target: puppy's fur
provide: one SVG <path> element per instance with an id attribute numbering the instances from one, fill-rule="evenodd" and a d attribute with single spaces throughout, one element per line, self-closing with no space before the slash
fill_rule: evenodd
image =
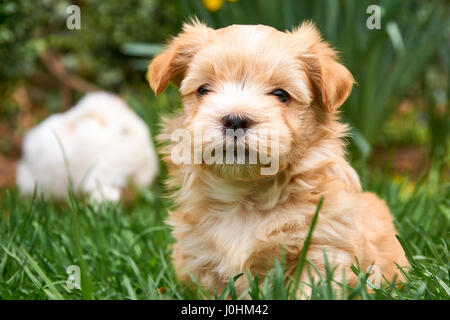
<path id="1" fill-rule="evenodd" d="M 166 119 L 162 140 L 169 140 L 170 133 L 177 128 L 184 128 L 191 132 L 198 128 L 217 130 L 217 134 L 222 134 L 220 120 L 229 113 L 243 114 L 255 123 L 245 134 L 249 137 L 259 128 L 277 129 L 279 133 L 280 166 L 278 172 L 271 176 L 262 176 L 254 165 L 217 164 L 213 165 L 176 165 L 170 157 L 173 144 L 166 145 L 162 151 L 170 171 L 169 187 L 179 188 L 173 195 L 179 209 L 169 215 L 168 223 L 173 227 L 173 234 L 176 239 L 173 256 L 179 279 L 188 281 L 191 273 L 202 285 L 221 291 L 232 276 L 247 270 L 262 277 L 285 247 L 288 274 L 294 271 L 314 212 L 320 198 L 324 195 L 324 201 L 307 255 L 321 273 L 325 270 L 324 250 L 330 263 L 338 266 L 335 276 L 342 278 L 343 272 L 349 285 L 355 284 L 356 279 L 349 267 L 357 258 L 363 271 L 375 263 L 388 281 L 401 276 L 397 265 L 408 266 L 404 252 L 396 238 L 391 215 L 384 202 L 371 193 L 363 193 L 356 172 L 345 160 L 343 139 L 347 132 L 347 126 L 339 122 L 337 109 L 346 99 L 350 93 L 354 80 L 350 72 L 337 61 L 336 54 L 321 38 L 319 33 L 311 23 L 305 23 L 292 32 L 281 32 L 266 26 L 235 25 L 222 29 L 214 30 L 198 22 L 184 25 L 183 32 L 172 40 L 166 49 L 151 62 L 147 74 L 150 85 L 156 94 L 162 92 L 170 80 L 179 85 L 184 105 L 182 116 Z M 291 101 L 283 104 L 269 92 L 281 87 L 291 95 Z M 205 84 L 212 90 L 202 97 L 195 93 L 197 88 Z M 246 288 L 246 281 L 241 278 L 236 285 L 241 290 Z M 301 278 L 307 281 L 309 277 L 305 273 Z"/>

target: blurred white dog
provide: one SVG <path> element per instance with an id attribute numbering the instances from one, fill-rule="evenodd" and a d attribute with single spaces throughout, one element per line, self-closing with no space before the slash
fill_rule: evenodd
<path id="1" fill-rule="evenodd" d="M 108 200 L 115 201 L 120 199 L 121 191 L 129 181 L 138 186 L 146 186 L 152 182 L 158 170 L 158 162 L 148 128 L 144 123 L 126 104 L 120 97 L 104 92 L 97 92 L 86 95 L 76 106 L 64 113 L 52 115 L 27 133 L 23 142 L 23 157 L 17 167 L 17 183 L 21 192 L 28 195 L 33 194 L 35 188 L 46 197 L 51 196 L 62 198 L 68 194 L 69 186 L 76 192 L 86 194 L 96 201 Z"/>

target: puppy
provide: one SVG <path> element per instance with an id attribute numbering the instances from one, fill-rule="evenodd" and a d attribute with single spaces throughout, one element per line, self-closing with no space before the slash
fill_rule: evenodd
<path id="1" fill-rule="evenodd" d="M 173 249 L 173 259 L 179 279 L 188 282 L 192 275 L 202 285 L 220 292 L 232 276 L 248 270 L 262 278 L 284 250 L 288 276 L 293 274 L 319 198 L 325 198 L 306 256 L 322 274 L 325 268 L 325 252 L 330 265 L 337 266 L 335 277 L 339 282 L 345 279 L 350 286 L 358 281 L 349 267 L 357 260 L 363 271 L 375 264 L 387 280 L 399 279 L 401 275 L 397 266 L 408 266 L 404 252 L 396 238 L 392 217 L 385 203 L 372 193 L 363 193 L 356 172 L 345 160 L 344 141 L 348 127 L 339 121 L 337 110 L 349 96 L 354 80 L 350 72 L 338 62 L 335 52 L 324 42 L 312 23 L 304 23 L 293 32 L 281 32 L 263 25 L 233 25 L 216 31 L 196 21 L 184 26 L 183 30 L 149 65 L 147 76 L 151 87 L 158 96 L 171 81 L 178 85 L 183 101 L 183 114 L 166 120 L 161 140 L 168 142 L 161 150 L 170 171 L 169 187 L 178 189 L 173 193 L 178 209 L 170 214 L 168 220 L 176 240 Z M 259 161 L 252 163 L 200 162 L 189 164 L 174 159 L 173 133 L 181 128 L 192 135 L 201 128 L 221 139 L 223 145 L 243 145 L 247 153 L 253 150 L 260 156 L 271 156 L 273 149 L 277 149 L 275 172 L 263 174 L 261 169 L 268 166 Z M 192 154 L 196 148 L 207 148 L 205 140 L 192 138 Z M 241 293 L 247 288 L 247 281 L 240 277 L 235 285 Z M 255 134 L 265 128 L 277 134 L 277 138 Z M 241 130 L 241 134 L 229 137 L 228 129 Z M 310 281 L 305 271 L 300 280 Z"/>
<path id="2" fill-rule="evenodd" d="M 37 186 L 37 191 L 47 197 L 52 196 L 59 198 L 67 196 L 69 185 L 72 184 L 73 191 L 87 194 L 95 201 L 119 201 L 122 190 L 130 180 L 139 186 L 146 186 L 152 182 L 158 170 L 158 161 L 148 129 L 144 122 L 126 105 L 125 101 L 114 95 L 104 92 L 95 92 L 87 95 L 76 105 L 68 111 L 64 113 L 52 115 L 26 134 L 23 143 L 23 157 L 17 166 L 17 183 L 22 194 L 31 195 Z"/>

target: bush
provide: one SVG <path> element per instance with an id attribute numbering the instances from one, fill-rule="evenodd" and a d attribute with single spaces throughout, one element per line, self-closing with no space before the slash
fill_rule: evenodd
<path id="1" fill-rule="evenodd" d="M 5 102 L 4 97 L 8 96 L 17 83 L 21 79 L 29 73 L 34 63 L 35 58 L 38 53 L 38 42 L 33 39 L 33 33 L 39 22 L 41 22 L 45 15 L 44 11 L 36 5 L 34 0 L 24 0 L 15 2 L 8 1 L 0 3 L 0 59 L 1 63 L 0 74 L 0 105 L 0 114 L 1 116 L 2 106 Z"/>

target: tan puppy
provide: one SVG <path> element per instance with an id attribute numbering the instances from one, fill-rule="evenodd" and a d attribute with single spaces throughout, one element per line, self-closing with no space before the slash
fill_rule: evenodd
<path id="1" fill-rule="evenodd" d="M 336 54 L 321 38 L 319 33 L 311 23 L 305 23 L 292 32 L 281 32 L 266 26 L 234 25 L 215 31 L 196 21 L 184 26 L 183 32 L 172 40 L 167 48 L 151 62 L 148 71 L 148 81 L 156 94 L 162 93 L 170 80 L 179 85 L 184 105 L 182 116 L 166 120 L 162 139 L 169 141 L 174 130 L 182 128 L 192 134 L 200 128 L 214 133 L 227 144 L 243 144 L 247 153 L 253 148 L 260 155 L 271 155 L 276 146 L 278 153 L 276 173 L 261 175 L 262 162 L 238 164 L 215 163 L 185 164 L 174 161 L 173 154 L 174 143 L 169 143 L 162 150 L 170 171 L 169 187 L 177 188 L 174 196 L 178 209 L 170 214 L 168 222 L 173 228 L 173 234 L 177 241 L 174 246 L 173 258 L 179 279 L 187 282 L 192 274 L 205 287 L 221 291 L 231 277 L 248 269 L 262 278 L 285 247 L 287 270 L 291 274 L 295 269 L 311 220 L 320 197 L 324 195 L 324 201 L 307 255 L 320 272 L 324 271 L 324 250 L 331 265 L 339 265 L 335 275 L 339 281 L 344 271 L 348 284 L 355 284 L 356 278 L 349 268 L 357 258 L 363 271 L 374 263 L 388 280 L 401 276 L 396 264 L 408 266 L 404 252 L 396 238 L 391 215 L 384 202 L 371 193 L 363 193 L 356 172 L 345 160 L 343 139 L 346 135 L 347 126 L 339 122 L 337 109 L 346 99 L 350 93 L 354 79 L 348 70 L 337 62 Z M 255 134 L 261 128 L 277 131 L 277 139 Z M 244 135 L 229 138 L 224 129 L 243 129 Z M 236 283 L 241 292 L 246 288 L 247 282 L 242 278 Z M 192 139 L 194 147 L 206 147 L 206 142 Z M 301 279 L 308 281 L 306 272 Z M 256 149 L 250 144 L 258 141 Z"/>

